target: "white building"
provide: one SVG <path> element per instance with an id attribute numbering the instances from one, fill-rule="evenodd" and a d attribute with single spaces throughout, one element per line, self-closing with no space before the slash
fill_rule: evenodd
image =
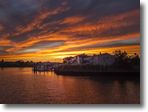
<path id="1" fill-rule="evenodd" d="M 114 56 L 107 53 L 101 54 L 100 52 L 100 55 L 94 55 L 94 64 L 97 65 L 101 65 L 106 66 L 107 65 L 111 65 L 115 63 L 115 57 Z"/>
<path id="2" fill-rule="evenodd" d="M 101 54 L 100 52 L 100 55 L 88 56 L 86 54 L 82 54 L 72 57 L 68 57 L 63 59 L 65 63 L 65 64 L 78 65 L 88 64 L 101 65 L 106 66 L 107 65 L 111 65 L 115 63 L 115 57 L 114 56 L 107 53 Z"/>
<path id="3" fill-rule="evenodd" d="M 81 54 L 74 57 L 73 62 L 72 64 L 76 65 L 83 64 L 89 64 L 93 63 L 93 56 L 88 56 L 84 53 L 85 54 Z"/>
<path id="4" fill-rule="evenodd" d="M 92 56 L 88 56 L 84 58 L 83 59 L 83 64 L 93 64 L 93 61 L 94 57 Z"/>

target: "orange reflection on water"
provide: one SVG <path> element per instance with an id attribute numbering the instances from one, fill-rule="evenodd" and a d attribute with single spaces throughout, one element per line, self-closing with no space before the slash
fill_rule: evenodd
<path id="1" fill-rule="evenodd" d="M 122 104 L 131 103 L 140 103 L 140 86 L 139 82 L 135 82 L 135 80 L 129 80 L 125 79 L 121 80 L 112 79 L 105 77 L 101 77 L 95 78 L 97 77 L 79 76 L 67 76 L 57 75 L 53 72 L 40 72 L 34 73 L 31 68 L 3 68 L 5 69 L 0 69 L 0 86 L 1 90 L 0 95 L 0 103 L 30 103 L 49 104 L 106 104 L 110 103 L 113 104 L 124 103 Z"/>

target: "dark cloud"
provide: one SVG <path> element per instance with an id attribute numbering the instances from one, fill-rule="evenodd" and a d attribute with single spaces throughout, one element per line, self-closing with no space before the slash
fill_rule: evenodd
<path id="1" fill-rule="evenodd" d="M 35 48 L 40 49 L 44 49 L 48 48 L 57 47 L 62 45 L 67 41 L 59 40 L 57 41 L 42 41 L 35 44 L 29 47 L 29 49 L 37 49 Z"/>
<path id="2" fill-rule="evenodd" d="M 133 26 L 128 26 L 127 28 L 127 26 L 115 28 L 105 29 L 101 31 L 100 32 L 99 36 L 102 37 L 108 37 L 121 36 L 126 35 L 130 33 L 130 34 L 134 33 L 133 34 L 140 31 L 140 25 L 131 25 Z"/>
<path id="3" fill-rule="evenodd" d="M 75 51 L 83 49 L 87 50 L 88 49 L 94 49 L 109 48 L 120 47 L 125 46 L 129 46 L 140 45 L 140 39 L 138 38 L 134 38 L 136 39 L 130 39 L 122 40 L 112 41 L 103 43 L 91 45 L 81 46 L 83 47 L 78 47 L 74 49 L 69 49 L 61 51 L 61 52 L 72 51 L 72 50 Z"/>
<path id="4" fill-rule="evenodd" d="M 0 4 L 0 9 L 3 9 L 4 7 L 4 5 Z"/>
<path id="5" fill-rule="evenodd" d="M 105 43 L 97 44 L 89 46 L 82 47 L 85 48 L 100 48 L 113 47 L 126 46 L 140 45 L 140 39 L 138 38 L 134 39 L 130 39 L 122 40 L 113 41 Z"/>
<path id="6" fill-rule="evenodd" d="M 49 38 L 51 38 L 50 34 L 60 34 L 63 36 L 59 37 L 57 35 L 59 42 L 50 41 L 45 42 L 40 38 L 41 42 L 35 43 L 32 45 L 26 47 L 28 48 L 23 48 L 15 52 L 30 52 L 37 51 L 41 49 L 54 47 L 58 46 L 63 45 L 65 41 L 60 41 L 61 37 L 67 35 L 70 39 L 81 38 L 79 39 L 94 38 L 98 38 L 98 39 L 106 37 L 122 36 L 124 35 L 138 33 L 140 32 L 140 12 L 131 16 L 128 15 L 119 20 L 111 22 L 110 27 L 106 24 L 106 26 L 102 27 L 102 23 L 96 23 L 104 17 L 113 16 L 118 17 L 118 15 L 130 12 L 136 10 L 140 10 L 140 0 L 0 0 L 0 25 L 4 27 L 4 28 L 1 32 L 0 38 L 4 38 L 10 40 L 16 44 L 34 37 L 38 38 L 45 35 Z M 84 31 L 78 31 L 66 32 L 66 30 L 73 28 L 77 29 L 82 27 L 87 24 L 89 24 L 89 26 L 93 26 L 97 25 L 101 27 L 101 29 L 95 29 L 88 31 L 82 32 Z M 122 45 L 130 45 L 139 44 L 132 42 L 128 44 L 124 43 L 108 43 L 107 47 Z M 75 18 L 73 24 L 68 23 L 60 24 L 70 17 L 77 17 L 78 17 L 78 23 Z M 7 53 L 3 50 L 0 51 L 3 54 Z M 6 34 L 10 34 L 6 37 L 2 36 Z M 112 27 L 112 25 L 117 25 L 117 27 Z M 119 25 L 123 23 L 127 25 Z M 82 19 L 82 21 L 79 21 L 79 18 Z M 112 18 L 109 18 L 110 22 Z M 104 45 L 100 45 L 100 47 L 102 46 Z"/>
<path id="7" fill-rule="evenodd" d="M 68 4 L 64 7 L 71 7 L 71 9 L 61 15 L 59 15 L 59 19 L 63 18 L 66 16 L 78 15 L 79 14 L 83 15 L 94 14 L 93 17 L 100 16 L 98 17 L 102 16 L 115 13 L 121 13 L 132 10 L 140 8 L 140 1 L 138 0 L 123 0 L 125 1 L 119 0 L 67 0 L 68 2 Z M 20 0 L 6 1 L 0 0 L 1 3 L 2 1 L 4 5 L 5 3 L 6 8 L 5 9 L 5 16 L 8 16 L 8 13 L 10 18 L 13 18 L 13 20 L 21 21 L 23 17 L 29 19 L 31 18 L 31 15 L 36 15 L 38 9 L 42 7 L 42 8 L 46 6 L 46 11 L 50 11 L 60 6 L 59 5 L 64 1 L 58 0 L 42 0 L 42 2 L 39 0 L 28 0 L 24 1 Z M 28 16 L 25 17 L 23 16 L 27 13 Z M 5 6 L 1 4 L 0 6 L 2 7 Z"/>

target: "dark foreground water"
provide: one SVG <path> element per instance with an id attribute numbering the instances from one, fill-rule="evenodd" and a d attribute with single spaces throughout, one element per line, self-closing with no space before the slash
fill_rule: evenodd
<path id="1" fill-rule="evenodd" d="M 67 76 L 57 75 L 53 72 L 49 72 L 35 73 L 32 70 L 32 68 L 0 68 L 0 103 L 3 104 L 36 104 L 69 104 L 119 104 L 125 104 L 129 103 L 134 104 L 140 103 L 140 85 L 139 80 L 131 80 L 125 79 L 121 80 L 117 79 L 111 79 L 98 77 L 94 77 L 82 76 Z"/>

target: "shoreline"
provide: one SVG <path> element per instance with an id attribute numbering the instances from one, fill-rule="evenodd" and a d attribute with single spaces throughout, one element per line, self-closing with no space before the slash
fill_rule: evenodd
<path id="1" fill-rule="evenodd" d="M 72 76 L 104 76 L 107 77 L 105 76 L 110 77 L 139 77 L 140 79 L 140 72 L 77 72 L 63 71 L 54 71 L 57 75 L 61 75 Z"/>

